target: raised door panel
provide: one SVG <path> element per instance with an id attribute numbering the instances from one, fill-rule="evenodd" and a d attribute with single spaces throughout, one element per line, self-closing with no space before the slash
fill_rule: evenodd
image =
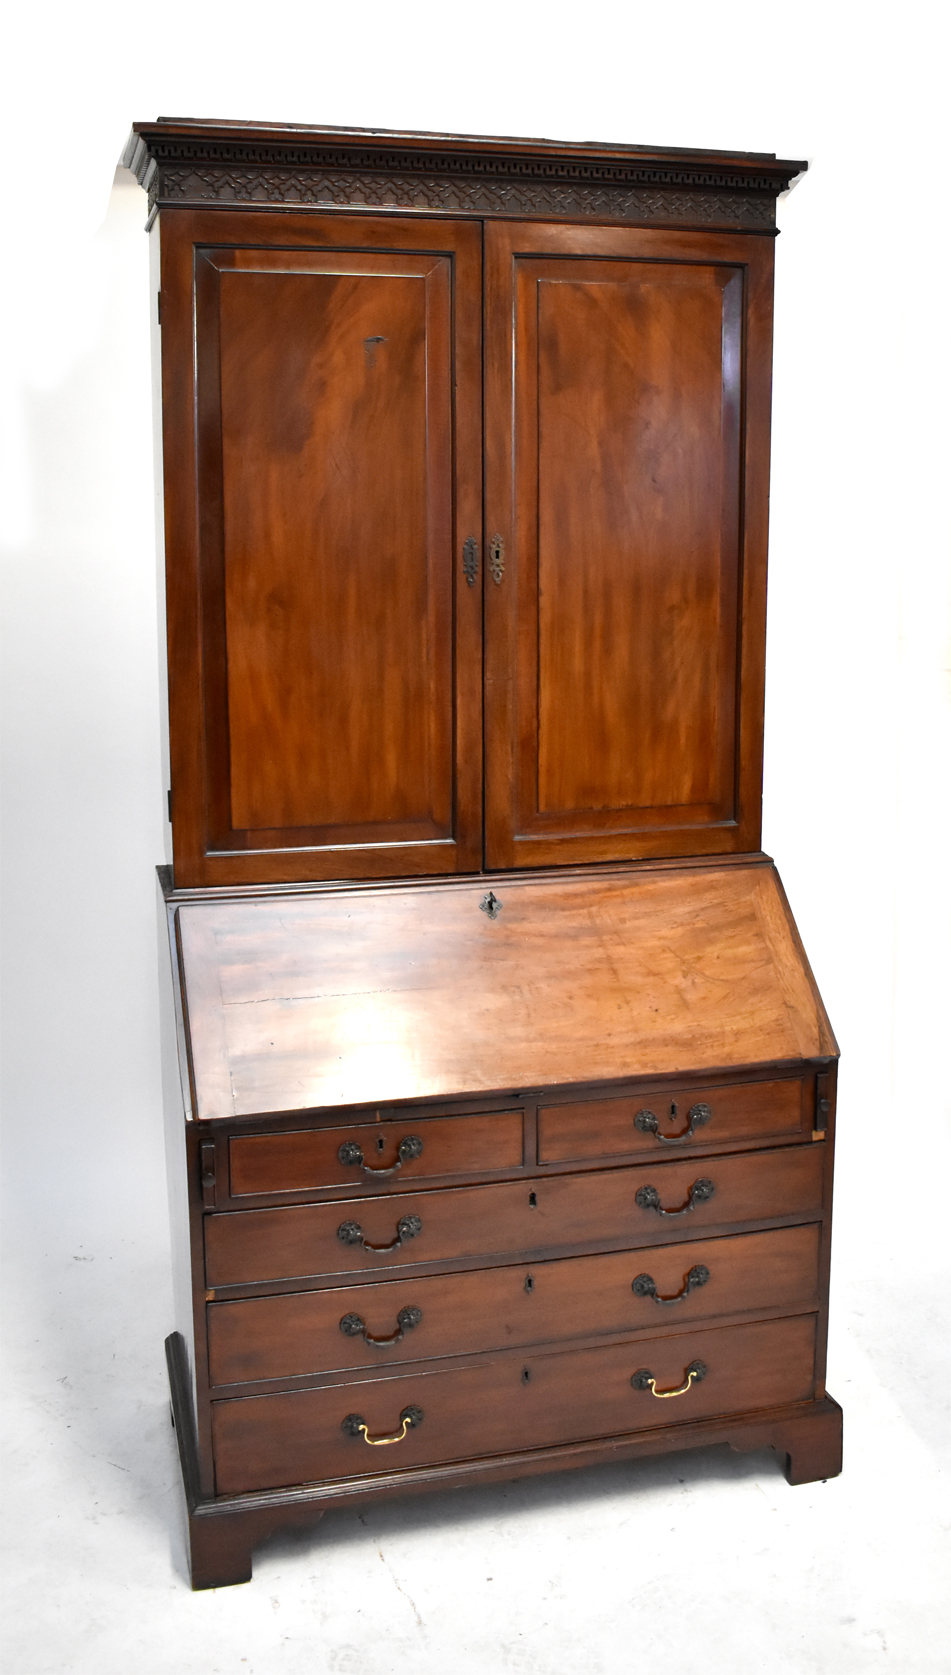
<path id="1" fill-rule="evenodd" d="M 515 228 L 487 231 L 487 535 L 502 547 L 488 601 L 487 648 L 487 860 L 492 867 L 754 849 L 758 843 L 766 482 L 762 424 L 768 422 L 768 248 L 764 242 L 610 229 Z"/>
<path id="2" fill-rule="evenodd" d="M 189 702 L 172 704 L 174 774 L 175 726 L 188 727 L 197 700 L 203 751 L 198 774 L 174 782 L 176 881 L 218 883 L 443 872 L 476 867 L 481 859 L 480 600 L 462 579 L 462 545 L 479 527 L 481 481 L 479 356 L 480 234 L 471 226 L 293 218 L 294 243 L 281 216 L 279 239 L 255 217 L 217 217 L 205 238 L 193 227 L 196 394 L 198 657 Z"/>

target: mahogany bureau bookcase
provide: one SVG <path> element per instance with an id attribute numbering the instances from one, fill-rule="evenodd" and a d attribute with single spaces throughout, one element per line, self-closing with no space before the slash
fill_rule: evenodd
<path id="1" fill-rule="evenodd" d="M 164 120 L 135 126 L 125 158 L 149 193 L 162 405 L 172 866 L 159 871 L 169 951 L 164 1042 L 177 1321 L 167 1348 L 196 1588 L 248 1579 L 254 1542 L 338 1504 L 710 1444 L 778 1449 L 794 1483 L 840 1470 L 842 1414 L 824 1384 L 837 1048 L 773 864 L 760 848 L 772 283 L 776 196 L 805 165 L 762 155 Z"/>

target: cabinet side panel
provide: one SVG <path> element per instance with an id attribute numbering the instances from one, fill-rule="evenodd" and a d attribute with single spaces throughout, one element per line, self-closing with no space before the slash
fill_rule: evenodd
<path id="1" fill-rule="evenodd" d="M 160 1032 L 166 1160 L 171 1239 L 174 1325 L 186 1345 L 190 1387 L 195 1401 L 195 1344 L 188 1176 L 185 1124 L 190 1101 L 180 1002 L 176 994 L 177 962 L 166 905 L 160 887 L 158 891 Z"/>
<path id="2" fill-rule="evenodd" d="M 152 390 L 154 486 L 156 543 L 158 659 L 160 726 L 161 792 L 163 804 L 163 839 L 164 859 L 167 864 L 172 862 L 172 840 L 169 790 L 171 783 L 168 725 L 167 635 L 165 584 L 165 515 L 163 490 L 164 476 L 162 416 L 161 260 L 160 230 L 157 221 L 149 231 Z"/>

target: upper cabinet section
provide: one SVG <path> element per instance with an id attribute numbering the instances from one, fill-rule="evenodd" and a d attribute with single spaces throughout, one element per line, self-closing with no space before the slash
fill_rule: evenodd
<path id="1" fill-rule="evenodd" d="M 160 243 L 170 742 L 176 884 L 180 887 L 418 875 L 752 850 L 759 843 L 774 196 L 802 166 L 757 156 L 180 123 L 137 124 L 126 157 L 150 192 Z"/>

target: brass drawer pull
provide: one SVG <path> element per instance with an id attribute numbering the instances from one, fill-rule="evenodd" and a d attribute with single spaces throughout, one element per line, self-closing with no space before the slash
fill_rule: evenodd
<path id="1" fill-rule="evenodd" d="M 641 1110 L 635 1115 L 634 1122 L 636 1128 L 642 1133 L 653 1133 L 659 1142 L 665 1144 L 680 1144 L 690 1139 L 696 1130 L 710 1121 L 713 1114 L 711 1108 L 703 1102 L 692 1106 L 688 1113 L 688 1127 L 679 1134 L 672 1136 L 661 1135 L 658 1130 L 658 1120 L 655 1114 L 648 1110 Z"/>
<path id="2" fill-rule="evenodd" d="M 386 1445 L 401 1442 L 405 1437 L 408 1429 L 416 1427 L 422 1422 L 424 1415 L 422 1409 L 413 1404 L 403 1409 L 400 1415 L 402 1427 L 397 1433 L 376 1437 L 370 1436 L 365 1422 L 360 1415 L 353 1413 L 346 1416 L 341 1427 L 347 1435 L 355 1437 L 362 1435 L 366 1443 L 372 1446 Z"/>
<path id="3" fill-rule="evenodd" d="M 366 1173 L 378 1176 L 392 1175 L 400 1169 L 403 1163 L 417 1159 L 423 1154 L 423 1140 L 417 1136 L 406 1136 L 399 1142 L 397 1160 L 392 1166 L 377 1168 L 365 1162 L 363 1152 L 359 1144 L 353 1141 L 345 1142 L 338 1149 L 338 1160 L 345 1165 L 360 1165 Z"/>
<path id="4" fill-rule="evenodd" d="M 671 1390 L 657 1390 L 654 1375 L 647 1369 L 640 1369 L 631 1377 L 631 1384 L 636 1389 L 644 1391 L 650 1390 L 652 1395 L 661 1400 L 682 1395 L 689 1390 L 693 1381 L 699 1381 L 706 1377 L 708 1369 L 700 1359 L 692 1362 L 685 1370 L 685 1382 L 680 1386 Z"/>
<path id="5" fill-rule="evenodd" d="M 669 1210 L 662 1207 L 659 1193 L 653 1185 L 644 1185 L 635 1193 L 635 1204 L 644 1209 L 654 1209 L 660 1216 L 671 1217 L 686 1214 L 693 1210 L 695 1205 L 709 1201 L 715 1193 L 714 1183 L 709 1178 L 700 1178 L 691 1185 L 688 1195 L 688 1201 L 679 1208 Z"/>
<path id="6" fill-rule="evenodd" d="M 660 1305 L 672 1305 L 682 1300 L 694 1289 L 704 1286 L 710 1278 L 710 1271 L 704 1264 L 697 1264 L 690 1268 L 680 1292 L 670 1297 L 662 1297 L 657 1294 L 656 1285 L 652 1276 L 646 1273 L 639 1274 L 632 1282 L 632 1289 L 636 1295 L 643 1297 L 652 1297 L 654 1302 Z"/>
<path id="7" fill-rule="evenodd" d="M 406 1306 L 400 1310 L 397 1316 L 397 1331 L 387 1336 L 373 1336 L 368 1331 L 362 1317 L 355 1313 L 348 1313 L 340 1319 L 339 1328 L 344 1335 L 353 1337 L 362 1336 L 365 1342 L 372 1345 L 385 1346 L 401 1342 L 405 1332 L 417 1326 L 422 1321 L 422 1312 L 417 1306 Z"/>
<path id="8" fill-rule="evenodd" d="M 422 1220 L 416 1215 L 403 1216 L 398 1222 L 396 1237 L 387 1244 L 371 1244 L 365 1237 L 361 1225 L 351 1219 L 341 1223 L 337 1230 L 337 1238 L 345 1244 L 352 1245 L 361 1244 L 366 1251 L 385 1253 L 399 1248 L 403 1242 L 412 1239 L 422 1231 Z"/>

